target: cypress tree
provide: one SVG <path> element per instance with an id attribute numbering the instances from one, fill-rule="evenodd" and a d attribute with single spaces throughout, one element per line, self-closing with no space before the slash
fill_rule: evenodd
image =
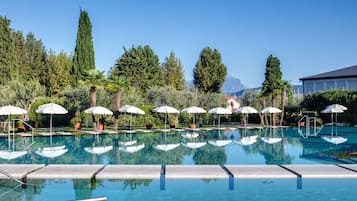
<path id="1" fill-rule="evenodd" d="M 15 58 L 16 60 L 15 52 L 15 48 L 12 35 L 13 33 L 10 27 L 10 20 L 5 17 L 0 16 L 0 71 L 1 75 L 0 80 L 0 84 L 3 84 L 12 79 L 12 78 L 16 72 L 15 65 Z"/>
<path id="2" fill-rule="evenodd" d="M 171 52 L 169 57 L 167 58 L 166 56 L 165 61 L 162 66 L 164 75 L 165 83 L 167 86 L 170 86 L 178 90 L 183 90 L 185 86 L 185 81 L 183 73 L 183 67 L 180 60 L 176 58 L 174 52 Z"/>
<path id="3" fill-rule="evenodd" d="M 92 27 L 87 11 L 83 10 L 80 10 L 80 15 L 77 34 L 76 45 L 74 52 L 73 62 L 71 70 L 72 80 L 73 85 L 77 84 L 79 80 L 85 80 L 86 73 L 90 70 L 94 70 L 95 66 L 94 49 L 92 35 Z"/>

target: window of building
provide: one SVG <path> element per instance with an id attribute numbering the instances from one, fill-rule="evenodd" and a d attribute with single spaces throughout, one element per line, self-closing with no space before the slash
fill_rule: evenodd
<path id="1" fill-rule="evenodd" d="M 336 82 L 338 90 L 339 89 L 346 89 L 346 81 L 344 80 L 337 80 Z"/>

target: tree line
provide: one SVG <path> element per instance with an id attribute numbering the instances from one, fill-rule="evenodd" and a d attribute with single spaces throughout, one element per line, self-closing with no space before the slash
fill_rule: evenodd
<path id="1" fill-rule="evenodd" d="M 51 101 L 64 102 L 66 98 L 77 100 L 68 103 L 74 111 L 81 105 L 92 106 L 97 105 L 97 93 L 105 92 L 107 98 L 113 96 L 114 104 L 105 104 L 117 112 L 120 106 L 122 92 L 129 94 L 134 90 L 138 99 L 146 99 L 141 104 L 168 104 L 167 100 L 154 98 L 152 94 L 162 93 L 161 87 L 174 91 L 186 91 L 193 93 L 186 85 L 182 64 L 173 51 L 160 63 L 158 57 L 149 45 L 124 48 L 124 52 L 116 61 L 105 77 L 104 72 L 97 70 L 95 65 L 92 32 L 92 26 L 87 11 L 80 10 L 76 43 L 73 55 L 64 52 L 56 53 L 51 50 L 46 50 L 41 40 L 36 38 L 33 32 L 25 35 L 20 31 L 14 30 L 10 25 L 10 20 L 5 17 L 0 16 L 0 70 L 1 74 L 0 81 L 1 98 L 0 105 L 11 104 L 18 105 L 30 111 L 33 103 L 40 99 L 47 99 Z M 194 71 L 195 76 L 194 87 L 200 92 L 186 104 L 199 104 L 197 96 L 204 97 L 208 94 L 220 93 L 226 74 L 226 67 L 222 62 L 219 51 L 206 46 L 201 52 Z M 89 103 L 76 98 L 85 96 L 83 94 L 78 96 L 78 90 L 82 90 L 88 87 L 89 95 Z M 202 105 L 208 101 L 201 101 Z M 216 72 L 221 72 L 217 76 Z"/>

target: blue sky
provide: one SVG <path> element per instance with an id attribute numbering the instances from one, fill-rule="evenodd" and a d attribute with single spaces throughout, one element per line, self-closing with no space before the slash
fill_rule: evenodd
<path id="1" fill-rule="evenodd" d="M 172 50 L 183 64 L 186 80 L 192 80 L 192 72 L 201 50 L 206 47 L 216 48 L 221 54 L 223 63 L 227 66 L 229 74 L 240 79 L 248 87 L 260 87 L 264 79 L 265 65 L 267 57 L 272 54 L 280 59 L 283 79 L 289 80 L 294 84 L 299 84 L 299 78 L 357 64 L 357 1 L 351 0 L 204 0 L 171 0 L 112 0 L 0 0 L 0 15 L 5 16 L 11 20 L 11 27 L 24 33 L 33 32 L 37 38 L 42 40 L 44 46 L 57 52 L 64 51 L 68 53 L 73 53 L 76 37 L 80 7 L 88 11 L 93 27 L 93 36 L 97 69 L 107 71 L 123 53 L 123 47 L 128 48 L 139 45 L 149 45 L 159 57 L 162 63 Z"/>

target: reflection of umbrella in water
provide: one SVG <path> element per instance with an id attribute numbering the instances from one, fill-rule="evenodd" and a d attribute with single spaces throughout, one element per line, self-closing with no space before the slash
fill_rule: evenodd
<path id="1" fill-rule="evenodd" d="M 46 114 L 50 114 L 50 142 L 51 146 L 52 146 L 52 124 L 53 126 L 52 119 L 52 115 L 55 114 L 65 114 L 69 112 L 66 109 L 59 105 L 54 103 L 47 103 L 49 104 L 40 105 L 36 111 L 38 113 Z M 65 145 L 60 145 L 60 146 L 48 147 L 39 148 L 36 152 L 38 155 L 49 158 L 54 158 L 62 155 L 68 151 L 65 147 Z"/>
<path id="2" fill-rule="evenodd" d="M 262 110 L 261 109 L 261 113 L 266 114 L 270 114 L 270 137 L 261 137 L 261 140 L 265 142 L 265 143 L 272 144 L 279 142 L 283 139 L 282 138 L 272 137 L 272 131 L 273 127 L 272 122 L 272 118 L 271 114 L 277 113 L 281 113 L 281 110 L 277 108 L 273 107 L 267 107 Z"/>
<path id="3" fill-rule="evenodd" d="M 28 153 L 26 152 L 28 151 L 15 151 L 14 145 L 15 143 L 13 138 L 13 149 L 11 150 L 10 140 L 11 142 L 10 135 L 11 125 L 11 121 L 10 119 L 11 115 L 19 115 L 26 114 L 27 112 L 27 111 L 21 108 L 15 106 L 7 105 L 8 106 L 4 106 L 0 107 L 0 115 L 8 115 L 8 150 L 2 150 L 0 153 L 0 158 L 11 160 L 22 156 Z"/>
<path id="4" fill-rule="evenodd" d="M 323 139 L 328 142 L 335 144 L 339 144 L 343 143 L 347 141 L 347 138 L 337 136 L 337 124 L 336 127 L 336 136 L 333 135 L 333 127 L 334 125 L 333 114 L 336 114 L 336 124 L 337 122 L 337 114 L 339 113 L 343 113 L 346 109 L 347 111 L 347 107 L 344 106 L 339 104 L 334 104 L 327 106 L 323 111 L 322 109 L 321 113 L 331 113 L 331 136 L 324 136 Z"/>
<path id="5" fill-rule="evenodd" d="M 95 143 L 98 139 L 98 135 L 96 135 L 94 140 L 93 146 L 89 147 L 85 147 L 84 150 L 89 153 L 99 155 L 110 151 L 114 148 L 113 147 L 112 145 L 106 146 L 95 146 Z"/>
<path id="6" fill-rule="evenodd" d="M 218 139 L 216 140 L 209 140 L 208 143 L 214 146 L 218 147 L 222 147 L 227 145 L 231 143 L 233 141 L 229 139 L 228 140 L 226 139 L 219 139 L 219 136 L 221 136 L 220 131 L 219 129 L 218 131 Z"/>
<path id="7" fill-rule="evenodd" d="M 225 108 L 221 107 L 215 107 L 217 108 L 213 108 L 208 111 L 209 113 L 213 114 L 217 114 L 218 116 L 218 129 L 220 126 L 220 115 L 224 115 L 231 114 L 233 113 L 229 110 Z"/>
<path id="8" fill-rule="evenodd" d="M 179 143 L 171 144 L 167 144 L 166 132 L 166 128 L 167 116 L 169 114 L 176 114 L 180 113 L 177 109 L 170 106 L 164 105 L 166 106 L 160 106 L 153 109 L 152 111 L 157 113 L 161 113 L 165 114 L 165 128 L 164 130 L 165 144 L 163 144 L 153 145 L 154 148 L 163 151 L 167 151 L 165 152 L 172 150 L 176 148 L 180 145 Z"/>
<path id="9" fill-rule="evenodd" d="M 190 106 L 192 107 L 185 108 L 180 112 L 191 114 L 193 114 L 193 124 L 195 124 L 195 114 L 203 114 L 207 112 L 206 110 L 200 107 L 194 106 Z"/>
<path id="10" fill-rule="evenodd" d="M 119 150 L 122 151 L 129 153 L 133 153 L 137 152 L 141 150 L 145 147 L 145 145 L 143 142 L 142 144 L 134 145 L 119 147 Z"/>
<path id="11" fill-rule="evenodd" d="M 204 142 L 189 142 L 183 143 L 184 142 L 180 143 L 185 147 L 189 148 L 194 149 L 200 148 L 206 145 L 208 143 Z"/>
<path id="12" fill-rule="evenodd" d="M 244 125 L 243 136 L 241 136 L 241 139 L 236 141 L 239 144 L 244 146 L 253 144 L 258 141 L 257 140 L 258 136 L 257 135 L 251 136 L 246 136 L 246 126 L 248 123 L 248 115 L 251 114 L 258 113 L 258 111 L 254 108 L 250 106 L 243 106 L 236 110 L 236 112 L 243 114 L 245 119 L 244 121 Z"/>
<path id="13" fill-rule="evenodd" d="M 4 150 L 0 150 L 0 158 L 8 160 L 10 160 L 18 158 L 28 153 L 26 152 L 28 151 L 16 151 Z"/>
<path id="14" fill-rule="evenodd" d="M 172 143 L 168 144 L 167 141 L 166 132 L 164 132 L 164 137 L 165 143 L 163 144 L 159 144 L 153 145 L 153 149 L 154 148 L 158 150 L 164 151 L 166 152 L 174 149 L 178 147 L 179 145 L 180 147 L 180 143 Z"/>

